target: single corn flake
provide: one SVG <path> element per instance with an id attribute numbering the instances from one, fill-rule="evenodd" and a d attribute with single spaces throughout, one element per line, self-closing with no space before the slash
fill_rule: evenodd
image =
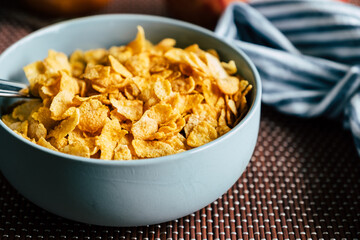
<path id="1" fill-rule="evenodd" d="M 159 99 L 163 101 L 167 99 L 172 93 L 172 89 L 171 84 L 168 80 L 163 79 L 159 79 L 159 80 L 155 82 L 154 87 L 154 92 L 155 94 Z"/>
<path id="2" fill-rule="evenodd" d="M 222 67 L 221 63 L 218 58 L 213 55 L 209 53 L 205 53 L 206 62 L 209 70 L 212 76 L 216 79 L 221 78 L 225 78 L 229 76 L 225 69 Z"/>
<path id="3" fill-rule="evenodd" d="M 226 98 L 226 104 L 228 108 L 232 113 L 233 114 L 235 115 L 233 116 L 237 116 L 238 112 L 237 107 L 236 109 L 236 105 L 235 103 L 232 99 Z"/>
<path id="4" fill-rule="evenodd" d="M 90 136 L 80 130 L 81 129 L 76 128 L 68 134 L 68 144 L 70 145 L 74 145 L 74 144 L 87 146 L 88 150 L 89 148 L 90 155 L 94 155 L 99 149 L 97 145 L 96 147 L 96 137 Z"/>
<path id="5" fill-rule="evenodd" d="M 207 79 L 203 81 L 202 85 L 202 89 L 205 100 L 209 105 L 214 106 L 220 97 L 222 97 L 222 94 L 218 86 L 219 85 L 214 84 L 210 79 Z"/>
<path id="6" fill-rule="evenodd" d="M 121 129 L 120 123 L 116 120 L 117 119 L 111 120 L 109 119 L 106 123 L 96 141 L 96 144 L 99 148 L 101 152 L 100 157 L 100 159 L 109 160 L 113 159 L 114 151 L 115 147 L 116 147 L 119 140 L 124 137 L 127 133 L 127 131 Z"/>
<path id="7" fill-rule="evenodd" d="M 146 115 L 150 118 L 154 119 L 159 124 L 165 123 L 166 122 L 170 120 L 173 112 L 172 106 L 169 104 L 164 103 L 160 103 L 153 106 L 143 114 Z"/>
<path id="8" fill-rule="evenodd" d="M 183 77 L 172 80 L 171 83 L 172 91 L 176 92 L 180 92 L 182 94 L 190 94 L 195 88 L 195 82 L 194 78 L 190 76 L 190 77 L 185 78 Z"/>
<path id="9" fill-rule="evenodd" d="M 48 52 L 48 56 L 45 58 L 43 62 L 47 73 L 50 74 L 56 74 L 59 72 L 57 71 L 63 70 L 69 73 L 71 72 L 71 67 L 67 57 L 64 53 L 53 51 L 55 50 L 49 50 Z"/>
<path id="10" fill-rule="evenodd" d="M 232 75 L 237 73 L 237 68 L 235 62 L 232 60 L 227 63 L 225 62 L 221 62 L 221 64 L 222 66 L 229 75 Z"/>
<path id="11" fill-rule="evenodd" d="M 179 48 L 173 48 L 169 50 L 164 54 L 165 58 L 169 60 L 170 62 L 175 63 L 182 62 L 183 58 L 184 58 L 185 54 L 184 50 Z"/>
<path id="12" fill-rule="evenodd" d="M 109 66 L 105 66 L 99 65 L 88 64 L 83 75 L 84 78 L 91 80 L 100 79 L 104 79 L 110 77 L 110 73 L 111 69 Z"/>
<path id="13" fill-rule="evenodd" d="M 163 140 L 168 138 L 177 134 L 184 128 L 185 124 L 186 123 L 184 118 L 179 115 L 179 116 L 176 120 L 169 122 L 165 125 L 161 126 L 158 130 L 151 138 L 154 139 Z"/>
<path id="14" fill-rule="evenodd" d="M 236 93 L 239 89 L 239 80 L 237 77 L 231 76 L 229 76 L 225 78 L 217 78 L 217 84 L 220 90 L 225 94 L 231 95 Z"/>
<path id="15" fill-rule="evenodd" d="M 12 114 L 6 114 L 8 115 L 3 115 L 1 120 L 2 120 L 5 124 L 6 125 L 11 128 L 10 125 L 15 123 L 19 122 L 19 120 L 14 118 L 13 118 Z"/>
<path id="16" fill-rule="evenodd" d="M 28 120 L 24 120 L 26 121 L 20 121 L 12 123 L 8 125 L 7 126 L 14 131 L 19 134 L 28 139 L 30 139 L 27 137 L 28 129 L 28 124 L 29 126 Z"/>
<path id="17" fill-rule="evenodd" d="M 190 133 L 187 139 L 187 144 L 191 147 L 198 147 L 203 145 L 217 138 L 217 132 L 215 128 L 207 122 L 203 121 L 196 125 Z"/>
<path id="18" fill-rule="evenodd" d="M 37 100 L 31 100 L 23 103 L 14 108 L 12 113 L 12 117 L 21 121 L 28 120 L 32 113 L 36 111 L 40 108 L 42 104 L 41 101 Z"/>
<path id="19" fill-rule="evenodd" d="M 136 37 L 133 41 L 128 44 L 128 47 L 131 48 L 133 53 L 136 54 L 140 53 L 144 51 L 146 47 L 146 42 L 144 29 L 140 26 L 137 26 L 137 30 L 138 30 Z"/>
<path id="20" fill-rule="evenodd" d="M 171 137 L 164 140 L 162 141 L 169 144 L 175 151 L 180 152 L 184 151 L 188 149 L 186 142 L 186 138 L 181 134 L 179 133 Z"/>
<path id="21" fill-rule="evenodd" d="M 48 137 L 53 137 L 56 139 L 61 139 L 68 135 L 71 131 L 73 131 L 78 124 L 80 119 L 80 112 L 77 108 L 76 111 L 74 111 L 73 115 L 66 119 L 60 122 L 60 124 L 56 126 L 53 130 L 50 131 Z"/>
<path id="22" fill-rule="evenodd" d="M 109 54 L 109 58 L 110 64 L 113 70 L 118 73 L 124 77 L 130 78 L 134 76 L 126 69 L 124 65 L 119 62 L 116 58 L 110 55 Z"/>
<path id="23" fill-rule="evenodd" d="M 151 118 L 147 115 L 144 114 L 140 119 L 140 120 L 134 123 L 131 128 L 131 131 L 135 139 L 140 139 L 145 140 L 151 138 L 153 134 L 157 132 L 158 128 L 158 123 L 155 119 Z"/>
<path id="24" fill-rule="evenodd" d="M 35 120 L 30 120 L 29 123 L 28 128 L 28 132 L 27 134 L 30 139 L 34 139 L 37 141 L 41 138 L 46 138 L 47 134 L 47 130 L 44 125 Z"/>
<path id="25" fill-rule="evenodd" d="M 90 152 L 89 148 L 85 145 L 77 144 L 68 144 L 70 145 L 66 145 L 61 151 L 64 153 L 70 154 L 83 157 L 89 158 L 90 156 Z"/>
<path id="26" fill-rule="evenodd" d="M 63 115 L 72 105 L 72 101 L 74 97 L 74 94 L 71 92 L 66 90 L 62 90 L 64 91 L 59 92 L 53 99 L 49 109 L 50 109 L 51 114 L 51 118 L 54 120 L 61 120 L 63 119 Z"/>
<path id="27" fill-rule="evenodd" d="M 109 111 L 108 107 L 102 104 L 99 100 L 95 99 L 90 99 L 90 100 L 83 102 L 78 109 L 79 109 L 80 115 L 79 125 L 78 126 L 80 130 L 91 133 L 94 133 L 99 130 L 105 125 Z"/>
<path id="28" fill-rule="evenodd" d="M 79 50 L 75 50 L 71 55 L 69 59 L 69 61 L 71 68 L 71 74 L 76 77 L 80 77 L 80 75 L 84 72 L 86 64 L 83 51 Z"/>
<path id="29" fill-rule="evenodd" d="M 164 156 L 174 154 L 176 153 L 176 151 L 170 144 L 160 141 L 146 141 L 138 139 L 132 140 L 132 144 L 134 148 L 137 155 L 142 158 L 152 158 Z"/>
<path id="30" fill-rule="evenodd" d="M 225 134 L 231 130 L 231 128 L 227 125 L 226 118 L 226 113 L 225 109 L 222 109 L 219 117 L 218 124 L 217 128 L 216 129 L 219 136 L 221 136 Z"/>
<path id="31" fill-rule="evenodd" d="M 130 160 L 132 159 L 132 155 L 130 150 L 128 146 L 129 145 L 122 144 L 118 144 L 116 148 L 114 150 L 114 160 Z"/>
<path id="32" fill-rule="evenodd" d="M 140 100 L 119 100 L 112 98 L 111 97 L 110 101 L 112 105 L 117 111 L 120 114 L 126 118 L 124 119 L 128 119 L 132 121 L 136 121 L 140 119 L 143 114 L 143 102 Z"/>
<path id="33" fill-rule="evenodd" d="M 88 64 L 105 64 L 107 61 L 108 52 L 107 50 L 102 48 L 97 48 L 99 49 L 92 49 L 85 52 L 84 53 L 84 61 Z"/>
<path id="34" fill-rule="evenodd" d="M 201 119 L 199 115 L 195 114 L 189 114 L 191 115 L 187 115 L 185 119 L 186 119 L 186 123 L 184 127 L 185 136 L 188 137 L 190 133 L 194 128 L 196 126 L 201 122 Z"/>
<path id="35" fill-rule="evenodd" d="M 64 71 L 60 71 L 60 82 L 59 91 L 63 91 L 65 90 L 70 92 L 74 94 L 74 95 L 78 94 L 80 89 L 77 80 L 71 76 L 66 72 Z"/>
<path id="36" fill-rule="evenodd" d="M 154 47 L 157 50 L 161 50 L 163 52 L 167 51 L 167 50 L 171 49 L 175 46 L 176 42 L 176 40 L 171 38 L 166 38 L 162 40 Z"/>
<path id="37" fill-rule="evenodd" d="M 48 142 L 53 146 L 59 151 L 65 147 L 67 144 L 68 146 L 68 139 L 64 137 L 65 138 L 58 138 L 50 137 L 50 139 L 48 134 L 47 138 Z"/>
<path id="38" fill-rule="evenodd" d="M 45 139 L 46 138 L 41 137 L 36 143 L 39 145 L 55 151 L 56 151 L 58 150 Z"/>
<path id="39" fill-rule="evenodd" d="M 133 75 L 143 77 L 149 77 L 150 73 L 150 69 L 151 65 L 150 60 L 149 53 L 145 52 L 143 52 L 137 55 L 134 55 L 126 61 L 125 66 Z"/>
<path id="40" fill-rule="evenodd" d="M 30 86 L 30 90 L 31 94 L 35 96 L 39 96 L 39 91 L 43 84 L 47 79 L 47 78 L 45 74 L 45 67 L 43 62 L 41 61 L 37 61 L 35 62 L 30 64 L 24 67 L 23 69 L 27 79 L 28 79 Z"/>

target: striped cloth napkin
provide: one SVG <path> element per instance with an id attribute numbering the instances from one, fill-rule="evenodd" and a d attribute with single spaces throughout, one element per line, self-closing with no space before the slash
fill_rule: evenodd
<path id="1" fill-rule="evenodd" d="M 344 127 L 350 129 L 353 134 L 358 153 L 360 153 L 360 7 L 336 1 L 326 0 L 258 0 L 247 3 L 237 2 L 229 5 L 217 24 L 215 31 L 218 35 L 229 40 L 247 54 L 255 64 L 261 76 L 263 85 L 263 94 L 262 101 L 284 113 L 307 118 L 321 116 L 338 119 L 344 121 Z"/>

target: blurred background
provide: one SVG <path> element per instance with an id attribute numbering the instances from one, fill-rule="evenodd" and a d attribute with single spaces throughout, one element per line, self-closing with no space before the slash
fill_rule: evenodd
<path id="1" fill-rule="evenodd" d="M 210 29 L 214 28 L 219 17 L 229 3 L 236 1 L 253 1 L 251 0 L 0 0 L 0 14 L 4 17 L 10 15 L 22 21 L 26 20 L 27 23 L 34 28 L 39 28 L 55 22 L 71 18 L 97 14 L 116 13 L 137 13 L 166 16 L 194 23 Z M 360 5 L 360 0 L 338 0 L 345 2 Z"/>
<path id="2" fill-rule="evenodd" d="M 15 191 L 0 173 L 0 239 L 14 239 L 21 235 L 27 239 L 38 236 L 56 236 L 56 239 L 73 239 L 71 235 L 90 236 L 99 239 L 108 239 L 113 235 L 117 238 L 125 235 L 129 239 L 161 239 L 166 239 L 166 230 L 169 236 L 179 230 L 179 236 L 192 237 L 214 239 L 235 239 L 234 235 L 230 235 L 230 231 L 238 231 L 240 239 L 255 239 L 255 237 L 270 239 L 277 237 L 281 239 L 329 239 L 359 239 L 359 216 L 358 205 L 360 198 L 358 193 L 359 183 L 359 160 L 349 132 L 345 132 L 338 123 L 321 119 L 301 119 L 278 113 L 268 106 L 262 106 L 261 134 L 259 136 L 259 146 L 247 170 L 240 180 L 222 200 L 217 201 L 208 208 L 172 224 L 170 229 L 166 224 L 134 229 L 124 229 L 106 228 L 78 225 L 52 215 L 34 206 Z M 66 19 L 97 14 L 120 13 L 138 13 L 165 16 L 183 20 L 213 29 L 219 17 L 229 3 L 237 0 L 0 0 L 0 54 L 13 43 L 37 29 Z M 226 226 L 226 235 L 220 235 L 222 228 L 215 228 L 207 219 L 214 220 L 214 225 L 219 223 L 219 217 L 214 217 L 231 212 L 219 226 Z M 239 198 L 240 205 L 250 202 L 245 208 L 237 206 L 231 211 L 227 203 Z M 332 0 L 346 2 L 360 6 L 360 0 Z M 195 228 L 200 228 L 204 235 L 195 235 Z M 203 229 L 201 224 L 208 224 L 209 230 Z M 192 235 L 182 234 L 187 231 L 191 231 Z M 186 228 L 179 228 L 182 223 Z M 208 218 L 201 217 L 206 213 Z M 254 235 L 258 231 L 262 234 Z M 201 218 L 202 223 L 197 222 Z"/>

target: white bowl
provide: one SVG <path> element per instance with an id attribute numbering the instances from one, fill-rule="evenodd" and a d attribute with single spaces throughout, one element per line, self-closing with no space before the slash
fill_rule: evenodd
<path id="1" fill-rule="evenodd" d="M 257 139 L 260 115 L 261 84 L 259 76 L 254 66 L 245 54 L 217 37 L 210 31 L 188 23 L 160 17 L 122 14 L 120 15 L 106 15 L 82 18 L 53 25 L 30 34 L 7 49 L 0 57 L 0 78 L 15 81 L 27 82 L 22 69 L 27 64 L 46 57 L 49 48 L 69 54 L 77 48 L 85 50 L 95 48 L 126 44 L 135 37 L 137 24 L 144 27 L 147 38 L 153 42 L 157 42 L 165 37 L 176 38 L 179 47 L 184 47 L 197 42 L 204 49 L 212 48 L 218 51 L 222 60 L 234 60 L 240 72 L 254 87 L 249 97 L 250 110 L 235 128 L 216 140 L 197 148 L 182 153 L 158 158 L 129 161 L 107 161 L 78 157 L 53 151 L 35 144 L 17 135 L 0 120 L 1 171 L 10 183 L 24 196 L 37 205 L 60 216 L 85 223 L 110 226 L 133 226 L 153 224 L 171 220 L 187 215 L 204 207 L 222 195 L 234 184 L 244 171 L 252 155 Z M 0 98 L 1 109 L 4 110 L 13 100 Z"/>

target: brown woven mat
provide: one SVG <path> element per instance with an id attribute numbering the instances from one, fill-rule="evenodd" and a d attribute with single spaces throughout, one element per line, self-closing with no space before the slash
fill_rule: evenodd
<path id="1" fill-rule="evenodd" d="M 267 106 L 263 106 L 260 131 L 257 145 L 250 163 L 244 173 L 230 190 L 216 201 L 204 208 L 186 217 L 162 224 L 142 227 L 122 228 L 92 226 L 67 220 L 49 213 L 34 205 L 20 195 L 9 184 L 4 177 L 0 174 L 0 239 L 145 239 L 184 239 L 188 240 L 211 239 L 231 240 L 248 239 L 360 239 L 360 161 L 349 133 L 343 130 L 340 123 L 322 119 L 305 120 L 280 114 Z M 17 40 L 34 30 L 40 21 L 15 11 L 16 16 L 0 14 L 0 53 Z M 143 12 L 164 15 L 164 8 L 160 6 L 152 11 L 148 10 Z M 29 19 L 24 21 L 24 16 Z"/>

